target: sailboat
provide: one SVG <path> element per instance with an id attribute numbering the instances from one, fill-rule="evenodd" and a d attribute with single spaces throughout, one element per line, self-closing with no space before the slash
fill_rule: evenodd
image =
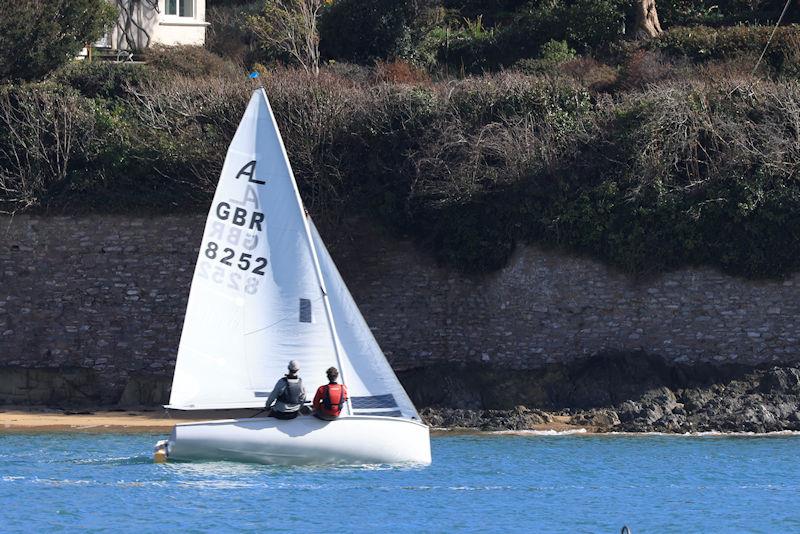
<path id="1" fill-rule="evenodd" d="M 255 89 L 227 153 L 206 225 L 193 277 L 167 410 L 198 411 L 227 414 L 248 409 L 255 415 L 176 424 L 169 438 L 156 444 L 156 460 L 227 460 L 277 464 L 429 464 L 431 460 L 429 431 L 390 366 L 346 286 L 301 199 L 277 124 L 264 88 Z M 324 382 L 326 368 L 337 367 L 350 396 L 338 420 L 324 421 L 307 414 L 288 421 L 258 415 L 277 380 L 284 375 L 290 359 L 299 362 L 306 389 L 313 393 Z"/>

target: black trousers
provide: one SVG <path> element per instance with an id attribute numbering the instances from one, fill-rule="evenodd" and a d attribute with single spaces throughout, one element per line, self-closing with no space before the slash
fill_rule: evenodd
<path id="1" fill-rule="evenodd" d="M 293 419 L 297 417 L 300 411 L 290 412 L 284 412 L 278 411 L 271 409 L 267 415 L 269 417 L 274 417 L 281 420 L 289 420 Z"/>

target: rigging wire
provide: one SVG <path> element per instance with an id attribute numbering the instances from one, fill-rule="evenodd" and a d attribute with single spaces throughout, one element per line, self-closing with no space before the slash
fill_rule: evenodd
<path id="1" fill-rule="evenodd" d="M 784 7 L 769 37 L 767 42 L 750 74 L 751 79 L 754 75 L 764 57 L 774 37 L 774 36 L 784 17 L 792 0 L 786 0 Z M 740 82 L 727 94 L 728 98 L 741 88 L 744 83 Z"/>
<path id="2" fill-rule="evenodd" d="M 753 76 L 764 57 L 773 39 L 775 34 L 785 15 L 792 0 L 786 0 L 786 2 L 779 18 L 771 33 L 769 38 L 756 63 L 752 71 L 751 72 L 751 76 Z"/>

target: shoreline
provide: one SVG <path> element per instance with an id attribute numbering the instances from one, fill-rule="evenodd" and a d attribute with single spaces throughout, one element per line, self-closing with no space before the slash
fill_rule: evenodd
<path id="1" fill-rule="evenodd" d="M 175 424 L 210 420 L 207 418 L 175 418 L 162 411 L 130 410 L 65 411 L 10 408 L 0 410 L 0 436 L 11 434 L 79 433 L 94 434 L 137 434 L 168 433 Z M 800 431 L 786 430 L 767 432 L 738 432 L 716 431 L 686 432 L 616 431 L 585 425 L 570 424 L 567 416 L 553 415 L 551 422 L 533 425 L 524 429 L 491 430 L 474 427 L 443 427 L 431 426 L 431 436 L 478 435 L 491 436 L 641 436 L 710 437 L 765 437 L 800 436 Z"/>
<path id="2" fill-rule="evenodd" d="M 163 411 L 127 410 L 123 411 L 95 410 L 75 411 L 23 409 L 17 407 L 0 409 L 0 434 L 21 433 L 140 433 L 169 432 L 175 424 L 212 420 L 208 417 L 200 418 L 176 418 Z M 568 417 L 556 416 L 552 422 L 532 425 L 521 432 L 595 434 L 597 430 L 590 426 L 569 424 Z M 431 433 L 435 435 L 474 434 L 483 434 L 498 433 L 469 427 L 452 427 L 446 428 L 431 426 Z M 512 434 L 518 431 L 509 430 L 504 432 Z"/>

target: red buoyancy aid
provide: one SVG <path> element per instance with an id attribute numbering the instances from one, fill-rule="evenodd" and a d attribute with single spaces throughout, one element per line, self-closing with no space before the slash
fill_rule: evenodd
<path id="1" fill-rule="evenodd" d="M 346 386 L 339 384 L 329 384 L 321 387 L 324 387 L 324 393 L 322 401 L 322 412 L 331 416 L 339 416 L 342 408 L 346 402 L 347 398 Z"/>

